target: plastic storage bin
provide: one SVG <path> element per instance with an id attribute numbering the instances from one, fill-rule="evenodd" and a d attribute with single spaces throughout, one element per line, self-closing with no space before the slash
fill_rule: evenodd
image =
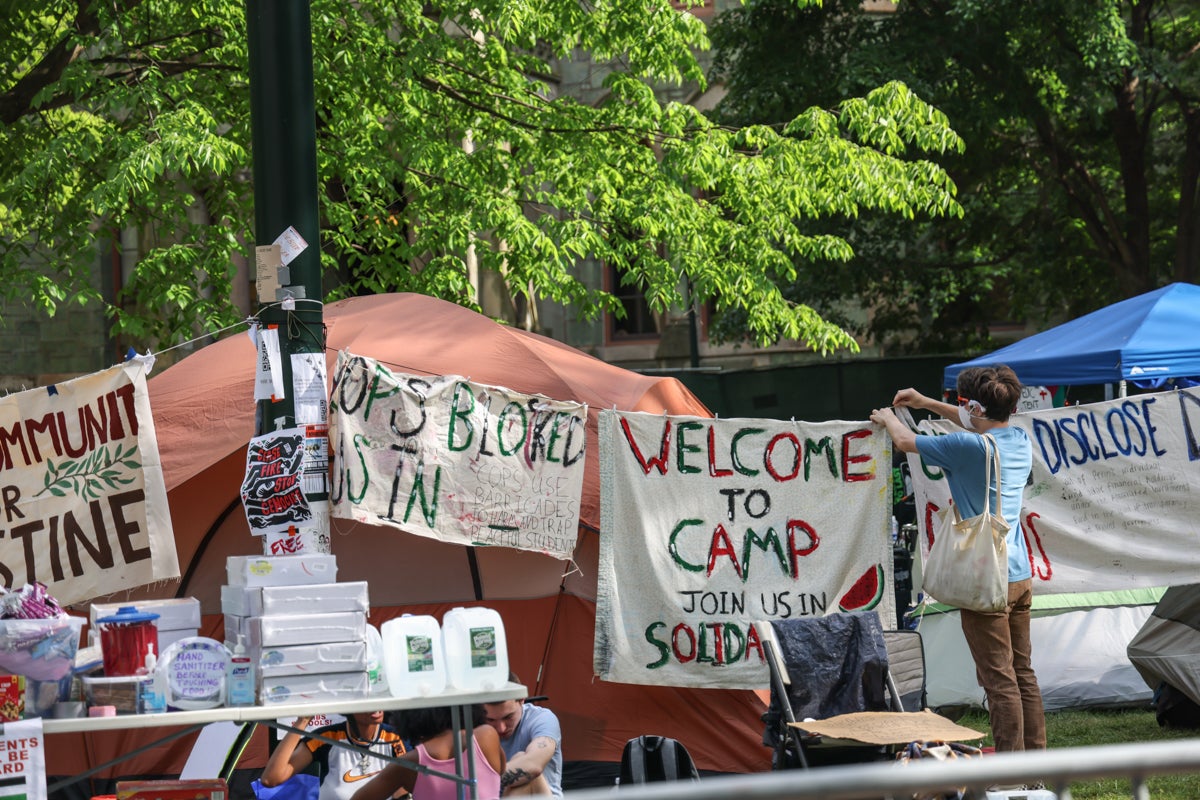
<path id="1" fill-rule="evenodd" d="M 405 615 L 384 622 L 380 629 L 383 649 L 383 663 L 389 692 L 396 698 L 408 698 L 434 695 L 443 692 L 447 685 L 446 660 L 443 646 L 441 629 L 435 617 L 428 615 Z"/>
<path id="2" fill-rule="evenodd" d="M 502 618 L 496 610 L 479 607 L 458 607 L 447 611 L 443 618 L 442 633 L 446 656 L 448 683 L 463 691 L 485 691 L 497 689 L 508 681 L 509 670 L 506 638 Z"/>
<path id="3" fill-rule="evenodd" d="M 86 702 L 89 707 L 104 706 L 113 706 L 118 715 L 137 714 L 141 711 L 140 699 L 142 692 L 142 684 L 147 678 L 143 676 L 115 676 L 111 677 L 93 676 L 83 676 L 82 681 Z"/>
<path id="4" fill-rule="evenodd" d="M 0 672 L 21 675 L 40 681 L 57 681 L 71 674 L 78 647 L 81 630 L 85 621 L 82 617 L 65 616 L 47 619 L 16 619 L 0 620 Z"/>

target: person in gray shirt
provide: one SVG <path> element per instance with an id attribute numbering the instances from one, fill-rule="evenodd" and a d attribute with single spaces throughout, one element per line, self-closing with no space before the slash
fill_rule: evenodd
<path id="1" fill-rule="evenodd" d="M 502 747 L 507 757 L 507 766 L 501 778 L 502 793 L 506 796 L 517 794 L 544 794 L 562 797 L 562 771 L 561 728 L 556 715 L 546 708 L 520 700 L 510 700 L 501 702 L 484 704 L 487 722 L 499 733 Z"/>

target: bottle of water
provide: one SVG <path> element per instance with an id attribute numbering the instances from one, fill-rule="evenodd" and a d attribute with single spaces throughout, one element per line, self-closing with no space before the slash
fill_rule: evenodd
<path id="1" fill-rule="evenodd" d="M 506 638 L 502 619 L 496 610 L 480 607 L 457 607 L 444 614 L 442 629 L 446 653 L 448 678 L 451 685 L 465 691 L 494 690 L 507 683 L 509 672 Z"/>
<path id="2" fill-rule="evenodd" d="M 405 615 L 384 622 L 380 629 L 383 646 L 383 664 L 389 691 L 396 698 L 412 698 L 439 694 L 445 690 L 447 683 L 446 662 L 441 629 L 433 615 Z"/>

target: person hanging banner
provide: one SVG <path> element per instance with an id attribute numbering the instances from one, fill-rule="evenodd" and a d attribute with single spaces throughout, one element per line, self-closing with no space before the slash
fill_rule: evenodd
<path id="1" fill-rule="evenodd" d="M 1196 547 L 1195 499 L 1200 489 L 1200 389 L 1183 389 L 1171 392 L 1138 395 L 1104 402 L 1014 414 L 1010 424 L 1025 429 L 1032 443 L 1033 467 L 1020 519 L 1031 561 L 1036 595 L 1099 591 L 1194 583 L 1200 571 L 1200 548 Z M 914 487 L 922 555 L 927 558 L 938 511 L 949 507 L 950 493 L 943 473 L 925 465 L 915 453 L 908 456 Z M 917 423 L 919 433 L 936 434 L 962 430 L 952 423 L 938 418 Z"/>
<path id="2" fill-rule="evenodd" d="M 895 621 L 890 531 L 890 439 L 868 422 L 789 422 L 755 419 L 708 419 L 605 410 L 600 413 L 601 522 L 594 671 L 601 679 L 625 683 L 724 688 L 766 688 L 770 682 L 754 621 L 845 611 L 875 611 L 886 621 Z"/>
<path id="3" fill-rule="evenodd" d="M 134 360 L 90 375 L 0 398 L 0 496 L 5 510 L 0 530 L 0 581 L 10 589 L 40 580 L 61 605 L 68 605 L 180 575 L 153 420 L 146 388 L 146 363 Z"/>
<path id="4" fill-rule="evenodd" d="M 332 516 L 401 529 L 410 533 L 467 545 L 509 547 L 543 553 L 565 561 L 572 557 L 577 536 L 585 457 L 587 406 L 475 383 L 459 376 L 417 376 L 394 372 L 377 360 L 341 351 L 330 402 L 330 433 L 334 465 Z"/>

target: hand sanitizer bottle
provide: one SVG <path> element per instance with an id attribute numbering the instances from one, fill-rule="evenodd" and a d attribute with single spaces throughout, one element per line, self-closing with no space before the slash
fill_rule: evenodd
<path id="1" fill-rule="evenodd" d="M 144 663 L 143 678 L 139 686 L 141 713 L 161 713 L 166 712 L 165 694 L 161 686 L 165 680 L 165 674 L 159 674 L 157 667 L 157 659 L 153 645 L 148 643 Z"/>
<path id="2" fill-rule="evenodd" d="M 229 665 L 229 671 L 227 680 L 228 706 L 245 706 L 254 705 L 256 701 L 256 676 L 253 662 L 247 653 L 243 641 L 243 635 L 239 634 Z"/>

